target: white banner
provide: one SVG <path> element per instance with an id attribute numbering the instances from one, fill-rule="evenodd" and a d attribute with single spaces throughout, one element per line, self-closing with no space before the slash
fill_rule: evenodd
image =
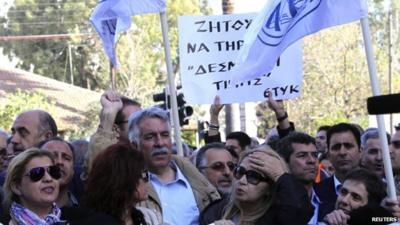
<path id="1" fill-rule="evenodd" d="M 264 74 L 260 74 L 259 77 L 250 81 L 241 83 L 229 88 L 230 82 L 227 72 L 233 68 L 236 57 L 243 44 L 243 38 L 246 31 L 257 14 L 253 13 L 250 14 L 237 14 L 214 16 L 182 16 L 178 18 L 179 40 L 180 68 L 183 90 L 187 101 L 191 104 L 212 104 L 215 96 L 219 94 L 222 104 L 233 103 L 251 102 L 265 100 L 265 96 L 266 92 L 271 91 L 276 99 L 285 99 L 294 98 L 300 95 L 303 77 L 302 64 L 302 47 L 301 42 L 296 43 L 287 49 L 275 63 L 275 67 L 270 73 Z"/>

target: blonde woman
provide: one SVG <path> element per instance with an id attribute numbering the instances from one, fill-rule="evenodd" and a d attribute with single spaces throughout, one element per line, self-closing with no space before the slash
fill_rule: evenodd
<path id="1" fill-rule="evenodd" d="M 232 192 L 227 204 L 221 202 L 215 206 L 214 212 L 219 210 L 223 213 L 219 220 L 214 222 L 215 225 L 296 225 L 307 224 L 313 213 L 313 210 L 309 200 L 305 189 L 288 172 L 287 166 L 281 157 L 268 146 L 260 146 L 251 150 L 243 152 L 238 165 L 234 171 L 234 175 L 235 179 Z M 222 206 L 222 210 L 217 208 Z"/>
<path id="2" fill-rule="evenodd" d="M 7 175 L 4 186 L 5 198 L 5 209 L 11 218 L 6 219 L 5 224 L 16 225 L 24 224 L 29 225 L 42 225 L 53 224 L 61 221 L 61 210 L 54 204 L 59 192 L 59 184 L 58 180 L 61 176 L 60 170 L 55 164 L 52 153 L 46 151 L 33 148 L 25 151 L 16 156 L 10 163 L 7 171 Z"/>

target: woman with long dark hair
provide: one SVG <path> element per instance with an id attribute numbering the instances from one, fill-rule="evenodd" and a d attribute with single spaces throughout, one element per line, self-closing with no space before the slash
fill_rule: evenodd
<path id="1" fill-rule="evenodd" d="M 86 184 L 86 196 L 84 199 L 84 205 L 98 212 L 105 213 L 114 217 L 119 220 L 121 224 L 128 225 L 139 225 L 160 224 L 159 219 L 154 212 L 147 209 L 143 209 L 139 210 L 135 208 L 135 204 L 143 200 L 147 199 L 146 184 L 148 180 L 148 174 L 144 169 L 144 160 L 142 154 L 127 143 L 118 143 L 108 147 L 105 151 L 99 154 L 96 158 L 94 162 Z"/>

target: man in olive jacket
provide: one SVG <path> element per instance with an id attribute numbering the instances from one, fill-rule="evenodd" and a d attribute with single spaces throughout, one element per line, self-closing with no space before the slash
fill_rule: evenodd
<path id="1" fill-rule="evenodd" d="M 199 214 L 209 203 L 220 198 L 216 188 L 187 160 L 179 156 L 172 156 L 171 128 L 167 112 L 157 107 L 152 107 L 140 111 L 136 113 L 129 118 L 129 138 L 130 142 L 143 152 L 146 165 L 150 173 L 150 181 L 148 184 L 149 199 L 139 205 L 153 209 L 161 213 L 163 218 L 163 222 L 176 225 L 198 224 Z"/>

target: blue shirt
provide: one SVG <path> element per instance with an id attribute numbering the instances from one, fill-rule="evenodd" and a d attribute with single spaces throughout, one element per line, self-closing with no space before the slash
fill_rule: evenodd
<path id="1" fill-rule="evenodd" d="M 342 186 L 342 183 L 337 179 L 335 175 L 333 175 L 334 177 L 334 184 L 337 197 L 340 193 L 340 190 Z"/>
<path id="2" fill-rule="evenodd" d="M 176 171 L 176 175 L 175 180 L 168 183 L 163 184 L 159 181 L 158 177 L 154 174 L 150 173 L 150 180 L 160 200 L 161 204 L 163 217 L 163 221 L 171 225 L 199 225 L 199 210 L 191 187 L 189 183 L 185 177 L 176 165 L 172 163 L 172 168 Z"/>

